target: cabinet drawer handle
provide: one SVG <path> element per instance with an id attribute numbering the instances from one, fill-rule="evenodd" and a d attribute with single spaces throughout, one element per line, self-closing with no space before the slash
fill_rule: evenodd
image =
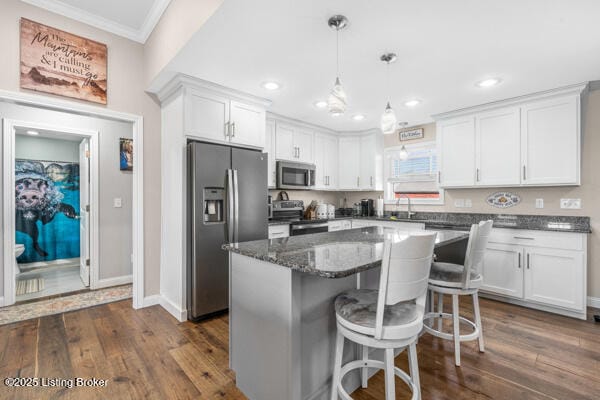
<path id="1" fill-rule="evenodd" d="M 357 177 L 357 187 L 360 187 L 360 177 Z"/>
<path id="2" fill-rule="evenodd" d="M 478 167 L 476 170 L 476 181 L 479 182 L 480 180 L 480 170 Z"/>
<path id="3" fill-rule="evenodd" d="M 438 171 L 438 184 L 441 183 L 441 171 Z"/>
<path id="4" fill-rule="evenodd" d="M 526 167 L 524 164 L 523 169 L 523 180 L 524 180 L 528 179 L 525 177 L 527 177 L 526 172 Z"/>
<path id="5" fill-rule="evenodd" d="M 230 134 L 230 122 L 226 122 L 225 125 L 225 133 L 224 135 L 226 139 Z"/>
<path id="6" fill-rule="evenodd" d="M 512 237 L 515 239 L 530 240 L 534 240 L 536 239 L 531 237 L 517 236 Z"/>
<path id="7" fill-rule="evenodd" d="M 231 125 L 231 129 L 232 127 L 231 132 L 232 130 L 231 136 L 232 138 L 235 137 L 235 123 L 234 121 Z"/>
<path id="8" fill-rule="evenodd" d="M 527 257 L 527 269 L 530 269 L 530 255 L 528 252 Z"/>
<path id="9" fill-rule="evenodd" d="M 370 185 L 372 188 L 373 184 L 373 178 L 371 175 L 370 180 Z"/>
<path id="10" fill-rule="evenodd" d="M 521 269 L 521 258 L 522 254 L 520 253 L 518 253 L 518 268 Z"/>

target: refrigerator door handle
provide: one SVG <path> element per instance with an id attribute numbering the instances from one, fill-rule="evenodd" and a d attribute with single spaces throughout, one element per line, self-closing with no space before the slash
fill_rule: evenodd
<path id="1" fill-rule="evenodd" d="M 230 244 L 234 241 L 234 221 L 235 217 L 234 212 L 234 194 L 233 177 L 233 173 L 231 169 L 227 169 L 227 203 L 228 207 L 227 220 L 227 239 Z"/>
<path id="2" fill-rule="evenodd" d="M 238 170 L 233 170 L 233 184 L 234 206 L 234 242 L 239 242 L 239 198 L 238 175 Z"/>

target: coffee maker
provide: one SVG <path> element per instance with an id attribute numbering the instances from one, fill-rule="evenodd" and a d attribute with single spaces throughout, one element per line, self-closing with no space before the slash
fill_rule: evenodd
<path id="1" fill-rule="evenodd" d="M 361 216 L 364 217 L 369 217 L 374 216 L 374 200 L 372 199 L 362 199 L 361 202 Z"/>

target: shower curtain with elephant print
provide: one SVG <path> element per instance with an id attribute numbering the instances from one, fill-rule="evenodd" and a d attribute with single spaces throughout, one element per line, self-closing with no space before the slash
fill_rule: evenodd
<path id="1" fill-rule="evenodd" d="M 18 263 L 26 263 L 61 259 L 78 258 L 80 254 L 80 233 L 79 222 L 77 218 L 79 207 L 79 164 L 70 162 L 26 160 L 18 159 L 15 166 L 16 243 L 25 245 L 25 251 L 18 259 Z"/>

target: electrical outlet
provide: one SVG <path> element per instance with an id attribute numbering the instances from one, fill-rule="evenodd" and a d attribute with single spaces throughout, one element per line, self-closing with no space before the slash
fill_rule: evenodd
<path id="1" fill-rule="evenodd" d="M 472 208 L 472 200 L 470 199 L 465 199 L 465 207 L 468 208 Z"/>
<path id="2" fill-rule="evenodd" d="M 454 206 L 457 208 L 464 208 L 465 206 L 465 199 L 455 199 L 454 202 Z"/>
<path id="3" fill-rule="evenodd" d="M 560 208 L 563 209 L 581 209 L 581 199 L 560 199 Z"/>
<path id="4" fill-rule="evenodd" d="M 122 206 L 122 199 L 120 198 L 114 198 L 113 201 L 113 207 L 116 208 L 121 208 Z"/>
<path id="5" fill-rule="evenodd" d="M 544 207 L 544 199 L 542 198 L 537 198 L 535 202 L 535 208 L 539 209 L 543 209 Z"/>

